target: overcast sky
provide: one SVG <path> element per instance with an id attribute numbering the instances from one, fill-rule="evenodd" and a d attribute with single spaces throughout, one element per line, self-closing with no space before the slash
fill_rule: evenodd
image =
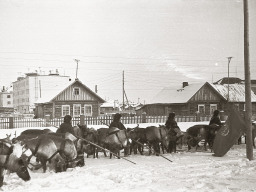
<path id="1" fill-rule="evenodd" d="M 49 70 L 58 69 L 62 75 L 70 76 L 74 81 L 76 73 L 76 63 L 73 59 L 79 59 L 78 78 L 93 91 L 96 84 L 98 88 L 98 94 L 104 99 L 117 99 L 122 100 L 122 70 L 125 75 L 125 88 L 128 99 L 146 103 L 164 87 L 175 87 L 180 86 L 184 80 L 190 83 L 216 81 L 227 75 L 228 67 L 228 57 L 233 56 L 230 65 L 230 76 L 244 79 L 243 52 L 243 1 L 237 0 L 111 0 L 0 0 L 0 63 L 1 69 L 0 86 L 8 86 L 16 80 L 18 76 L 33 70 L 42 70 L 47 74 Z M 251 78 L 256 80 L 256 37 L 256 0 L 249 0 L 250 28 Z"/>

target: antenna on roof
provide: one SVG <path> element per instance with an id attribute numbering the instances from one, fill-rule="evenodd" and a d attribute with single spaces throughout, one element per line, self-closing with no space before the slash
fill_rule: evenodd
<path id="1" fill-rule="evenodd" d="M 78 70 L 78 64 L 80 60 L 76 59 L 74 59 L 77 64 L 76 71 L 76 79 L 74 80 L 78 80 L 77 76 Z"/>
<path id="2" fill-rule="evenodd" d="M 234 57 L 227 57 L 228 59 L 228 93 L 227 100 L 229 103 L 229 65 L 231 61 L 231 59 Z"/>

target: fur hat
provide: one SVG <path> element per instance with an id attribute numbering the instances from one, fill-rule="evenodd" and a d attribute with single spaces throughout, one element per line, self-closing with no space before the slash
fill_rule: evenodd
<path id="1" fill-rule="evenodd" d="M 172 113 L 169 113 L 169 118 L 174 118 L 175 117 L 175 113 L 174 112 L 170 112 Z"/>
<path id="2" fill-rule="evenodd" d="M 64 122 L 66 123 L 70 123 L 70 122 L 72 119 L 73 118 L 69 115 L 66 115 L 64 118 Z"/>
<path id="3" fill-rule="evenodd" d="M 218 116 L 219 114 L 219 110 L 215 110 L 213 113 L 214 116 Z"/>
<path id="4" fill-rule="evenodd" d="M 121 114 L 117 113 L 114 115 L 114 121 L 119 121 L 122 116 Z"/>

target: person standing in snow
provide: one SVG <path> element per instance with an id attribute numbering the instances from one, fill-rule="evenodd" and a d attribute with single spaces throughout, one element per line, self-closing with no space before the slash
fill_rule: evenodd
<path id="1" fill-rule="evenodd" d="M 59 129 L 57 129 L 56 133 L 64 133 L 68 132 L 74 135 L 75 135 L 74 132 L 71 121 L 72 119 L 73 118 L 69 115 L 66 115 L 64 118 L 64 122 L 60 125 Z"/>
<path id="2" fill-rule="evenodd" d="M 172 112 L 171 113 L 170 112 L 167 120 L 165 124 L 166 127 L 169 131 L 169 136 L 170 140 L 169 138 L 168 152 L 171 153 L 173 152 L 176 153 L 176 142 L 179 137 L 182 136 L 182 133 L 175 120 L 175 114 L 176 113 Z"/>

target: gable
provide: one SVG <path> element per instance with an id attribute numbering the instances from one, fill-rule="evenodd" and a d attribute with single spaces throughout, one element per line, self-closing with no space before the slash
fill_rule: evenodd
<path id="1" fill-rule="evenodd" d="M 64 90 L 52 100 L 57 101 L 77 101 L 81 100 L 86 101 L 97 101 L 102 102 L 102 99 L 93 92 L 88 88 L 81 83 L 82 82 L 77 81 L 76 82 L 72 84 Z M 79 94 L 75 94 L 74 88 L 79 90 Z"/>
<path id="2" fill-rule="evenodd" d="M 222 99 L 222 97 L 214 90 L 212 88 L 208 83 L 205 83 L 195 94 L 195 95 L 191 97 L 190 102 L 197 101 L 218 101 Z"/>
<path id="3" fill-rule="evenodd" d="M 70 84 L 71 85 L 59 86 L 59 85 L 54 87 L 50 90 L 52 90 L 51 92 L 47 92 L 47 94 L 43 95 L 43 97 L 38 99 L 35 103 L 39 104 L 40 103 L 47 103 L 55 101 L 76 101 L 80 100 L 87 101 L 96 101 L 100 103 L 104 103 L 105 101 L 99 96 L 83 84 L 78 80 L 76 80 L 76 81 Z M 79 88 L 79 95 L 74 94 L 74 88 Z"/>

